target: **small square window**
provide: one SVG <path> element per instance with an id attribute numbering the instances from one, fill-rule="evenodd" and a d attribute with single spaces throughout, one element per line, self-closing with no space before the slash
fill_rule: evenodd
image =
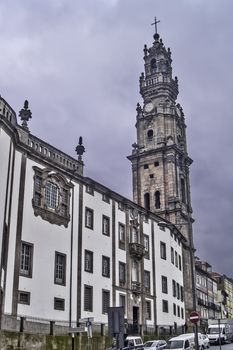
<path id="1" fill-rule="evenodd" d="M 154 174 L 150 174 L 149 176 L 151 179 L 154 178 Z"/>
<path id="2" fill-rule="evenodd" d="M 159 162 L 157 161 L 155 161 L 154 164 L 155 167 L 158 167 L 159 166 Z"/>
<path id="3" fill-rule="evenodd" d="M 110 199 L 108 195 L 107 194 L 103 194 L 102 196 L 102 200 L 106 202 L 106 203 L 110 203 Z"/>
<path id="4" fill-rule="evenodd" d="M 86 185 L 86 193 L 91 194 L 89 195 L 94 195 L 94 188 L 90 185 Z"/>
<path id="5" fill-rule="evenodd" d="M 118 202 L 118 209 L 122 211 L 125 211 L 125 204 L 122 202 Z"/>
<path id="6" fill-rule="evenodd" d="M 86 227 L 93 230 L 94 220 L 94 211 L 91 209 L 86 207 L 85 210 L 85 227 Z"/>
<path id="7" fill-rule="evenodd" d="M 23 304 L 30 305 L 30 292 L 20 291 L 18 293 L 18 303 Z"/>
<path id="8" fill-rule="evenodd" d="M 148 164 L 144 164 L 144 169 L 148 169 L 149 168 Z"/>
<path id="9" fill-rule="evenodd" d="M 56 298 L 55 296 L 54 301 L 54 309 L 57 310 L 64 311 L 65 309 L 65 299 L 60 298 Z"/>

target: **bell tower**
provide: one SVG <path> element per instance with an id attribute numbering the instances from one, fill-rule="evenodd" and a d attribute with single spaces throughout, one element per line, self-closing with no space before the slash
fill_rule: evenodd
<path id="1" fill-rule="evenodd" d="M 188 155 L 187 149 L 185 117 L 181 105 L 176 102 L 178 94 L 178 79 L 172 75 L 172 61 L 170 48 L 166 49 L 157 31 L 157 23 L 155 19 L 155 28 L 154 41 L 152 47 L 144 46 L 144 71 L 139 78 L 140 92 L 143 100 L 142 107 L 138 102 L 136 110 L 136 120 L 137 142 L 132 145 L 132 153 L 128 158 L 132 164 L 133 188 L 133 197 L 134 201 L 148 210 L 157 214 L 177 226 L 187 240 L 186 246 L 183 251 L 183 264 L 185 287 L 186 312 L 193 311 L 195 295 L 193 284 L 194 280 L 193 259 L 193 252 L 192 215 L 190 192 L 189 169 L 192 162 Z"/>

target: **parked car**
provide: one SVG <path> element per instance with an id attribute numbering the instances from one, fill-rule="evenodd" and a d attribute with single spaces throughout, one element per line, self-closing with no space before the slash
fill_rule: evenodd
<path id="1" fill-rule="evenodd" d="M 125 348 L 122 348 L 126 350 L 133 348 L 132 349 L 144 350 L 143 349 L 143 342 L 141 337 L 137 336 L 127 336 L 125 342 Z"/>
<path id="2" fill-rule="evenodd" d="M 166 341 L 162 340 L 149 340 L 151 341 L 147 341 L 144 345 L 144 350 L 160 350 L 165 348 L 167 344 Z"/>
<path id="3" fill-rule="evenodd" d="M 143 350 L 143 342 L 141 337 L 137 336 L 127 336 L 124 342 L 124 346 L 122 350 L 135 350 L 133 349 L 139 350 Z M 117 344 L 113 344 L 111 348 L 105 349 L 108 350 L 118 350 L 118 349 L 116 345 Z"/>
<path id="4" fill-rule="evenodd" d="M 181 336 L 173 337 L 168 341 L 166 346 L 165 349 L 169 349 L 184 350 L 192 350 L 194 346 L 194 339 L 193 335 L 183 335 Z"/>
<path id="5" fill-rule="evenodd" d="M 210 342 L 208 336 L 204 334 L 200 335 L 202 336 L 203 344 L 205 349 L 210 347 Z"/>

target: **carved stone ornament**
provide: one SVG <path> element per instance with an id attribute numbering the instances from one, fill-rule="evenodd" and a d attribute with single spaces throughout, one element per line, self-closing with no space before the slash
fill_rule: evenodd
<path id="1" fill-rule="evenodd" d="M 33 195 L 32 204 L 34 211 L 35 216 L 39 216 L 43 219 L 53 224 L 59 225 L 63 225 L 67 227 L 70 220 L 70 189 L 74 186 L 66 180 L 63 176 L 54 172 L 47 168 L 43 169 L 34 166 L 33 169 L 35 173 L 34 176 L 34 190 Z"/>

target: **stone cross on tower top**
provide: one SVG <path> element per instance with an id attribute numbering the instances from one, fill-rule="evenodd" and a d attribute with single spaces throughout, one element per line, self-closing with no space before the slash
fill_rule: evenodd
<path id="1" fill-rule="evenodd" d="M 160 21 L 159 19 L 158 22 L 155 16 L 154 24 L 153 22 L 151 25 L 155 25 L 155 34 L 159 34 L 157 32 L 157 23 L 161 22 Z"/>

